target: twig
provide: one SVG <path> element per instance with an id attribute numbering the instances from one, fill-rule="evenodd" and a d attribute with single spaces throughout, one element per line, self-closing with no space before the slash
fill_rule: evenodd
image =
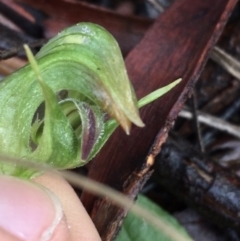
<path id="1" fill-rule="evenodd" d="M 157 182 L 161 184 L 165 189 L 170 191 L 177 197 L 196 209 L 208 220 L 223 228 L 232 228 L 239 231 L 240 223 L 238 215 L 240 208 L 240 194 L 239 189 L 240 181 L 239 176 L 234 174 L 235 170 L 221 166 L 218 159 L 207 156 L 202 157 L 196 149 L 185 139 L 178 135 L 173 135 L 171 134 L 162 149 L 160 154 L 155 161 L 155 175 Z M 231 192 L 231 197 L 225 194 Z M 202 241 L 206 239 L 198 239 Z"/>
<path id="2" fill-rule="evenodd" d="M 22 67 L 26 64 L 27 64 L 27 61 L 21 59 L 17 57 L 13 57 L 15 58 L 11 58 L 7 60 L 2 61 L 0 64 L 0 74 L 5 76 L 10 74 L 18 69 Z"/>
<path id="3" fill-rule="evenodd" d="M 240 127 L 229 123 L 221 119 L 211 115 L 205 113 L 200 111 L 197 111 L 198 121 L 207 125 L 217 129 L 228 133 L 238 138 L 240 138 Z M 188 119 L 192 119 L 193 117 L 193 115 L 189 110 L 183 109 L 179 114 L 180 117 L 183 117 Z"/>
<path id="4" fill-rule="evenodd" d="M 0 51 L 0 60 L 3 60 L 8 59 L 19 54 L 22 51 L 24 51 L 23 45 L 21 46 L 17 46 L 19 47 L 12 48 L 8 50 Z M 48 41 L 45 39 L 41 39 L 30 43 L 26 43 L 28 44 L 30 48 L 35 48 L 40 47 Z"/>
<path id="5" fill-rule="evenodd" d="M 149 2 L 157 11 L 161 13 L 165 11 L 165 9 L 162 4 L 155 0 L 147 0 L 147 2 Z"/>
<path id="6" fill-rule="evenodd" d="M 203 144 L 201 132 L 199 120 L 197 110 L 197 98 L 195 89 L 194 89 L 192 98 L 193 108 L 193 120 L 196 128 L 198 143 L 199 148 L 202 154 L 203 153 L 205 152 L 204 144 Z"/>
<path id="7" fill-rule="evenodd" d="M 234 101 L 233 100 L 229 106 L 222 111 L 221 112 L 218 116 L 218 118 L 224 120 L 224 121 L 228 121 L 232 116 L 239 113 L 240 105 L 240 99 L 238 96 Z M 206 132 L 203 136 L 203 138 L 205 145 L 209 145 L 216 137 L 217 130 L 216 129 L 212 129 L 211 131 Z M 239 90 L 238 88 L 238 92 L 239 94 Z"/>
<path id="8" fill-rule="evenodd" d="M 227 53 L 223 50 L 218 47 L 215 46 L 211 52 L 210 53 L 210 58 L 225 69 L 225 70 L 236 78 L 240 81 L 240 62 L 236 59 Z"/>

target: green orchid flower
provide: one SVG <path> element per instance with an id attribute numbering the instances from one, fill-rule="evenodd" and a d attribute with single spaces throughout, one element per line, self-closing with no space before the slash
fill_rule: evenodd
<path id="1" fill-rule="evenodd" d="M 12 157 L 30 160 L 35 160 L 49 164 L 57 169 L 73 168 L 84 165 L 96 155 L 119 124 L 128 135 L 132 123 L 140 127 L 144 126 L 139 114 L 138 108 L 156 99 L 176 85 L 180 80 L 175 81 L 171 84 L 152 93 L 138 102 L 132 86 L 129 80 L 119 46 L 111 34 L 103 28 L 95 24 L 89 23 L 81 23 L 64 30 L 46 44 L 34 58 L 29 48 L 25 47 L 30 63 L 4 79 L 0 84 L 0 150 L 1 154 Z M 0 173 L 27 178 L 39 174 L 32 170 L 16 165 L 0 162 Z"/>

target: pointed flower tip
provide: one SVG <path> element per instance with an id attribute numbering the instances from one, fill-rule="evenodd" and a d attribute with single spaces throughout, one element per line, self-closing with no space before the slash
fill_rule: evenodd
<path id="1" fill-rule="evenodd" d="M 133 124 L 134 123 L 136 126 L 140 127 L 144 127 L 145 125 L 139 115 L 140 114 L 137 115 L 131 120 Z"/>
<path id="2" fill-rule="evenodd" d="M 122 128 L 127 135 L 130 135 L 131 125 L 131 124 L 127 125 L 121 125 Z"/>
<path id="3" fill-rule="evenodd" d="M 120 124 L 124 131 L 127 135 L 130 135 L 131 126 L 131 122 L 127 123 L 126 125 L 126 123 L 124 124 Z M 133 123 L 137 126 L 140 127 L 144 127 L 145 125 L 140 118 L 139 119 L 134 121 Z"/>
<path id="4" fill-rule="evenodd" d="M 133 123 L 139 127 L 144 127 L 145 125 L 141 119 L 139 117 L 139 120 Z"/>

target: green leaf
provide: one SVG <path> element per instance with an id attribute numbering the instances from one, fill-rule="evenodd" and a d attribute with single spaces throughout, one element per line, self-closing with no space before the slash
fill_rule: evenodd
<path id="1" fill-rule="evenodd" d="M 163 231 L 157 229 L 141 218 L 136 216 L 129 212 L 124 220 L 123 225 L 118 237 L 117 237 L 116 241 L 144 241 L 149 240 L 154 241 L 152 240 L 163 241 L 174 241 L 167 236 Z M 158 216 L 171 226 L 178 232 L 185 236 L 186 236 L 186 240 L 192 240 L 187 233 L 183 227 L 169 214 L 147 198 L 141 195 L 139 195 L 136 203 L 140 205 L 144 208 L 148 210 Z"/>
<path id="2" fill-rule="evenodd" d="M 140 108 L 148 104 L 162 96 L 168 92 L 178 84 L 180 83 L 182 79 L 180 78 L 176 80 L 168 85 L 158 89 L 152 92 L 138 101 L 138 107 Z"/>

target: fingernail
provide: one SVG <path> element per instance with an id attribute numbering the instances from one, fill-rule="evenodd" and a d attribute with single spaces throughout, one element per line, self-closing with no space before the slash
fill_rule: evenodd
<path id="1" fill-rule="evenodd" d="M 56 227 L 62 218 L 63 215 L 61 205 L 56 196 L 46 189 L 29 181 L 21 180 L 17 178 L 13 177 L 0 175 L 0 227 L 1 227 L 11 234 L 23 240 L 40 241 L 46 241 L 50 239 Z"/>

